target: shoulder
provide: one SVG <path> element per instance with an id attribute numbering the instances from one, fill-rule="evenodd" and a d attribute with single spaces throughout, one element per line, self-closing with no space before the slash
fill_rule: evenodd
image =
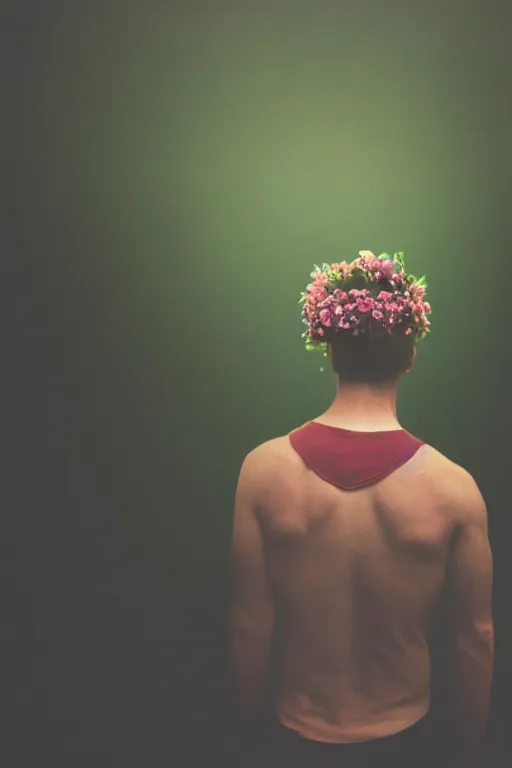
<path id="1" fill-rule="evenodd" d="M 463 467 L 447 457 L 447 456 L 429 444 L 425 443 L 422 447 L 422 452 L 426 469 L 440 480 L 465 483 L 472 477 Z"/>
<path id="2" fill-rule="evenodd" d="M 251 450 L 245 457 L 242 464 L 241 472 L 248 477 L 256 474 L 262 471 L 267 471 L 273 468 L 281 466 L 290 461 L 295 453 L 291 446 L 288 435 L 284 435 L 271 439 L 260 444 Z"/>
<path id="3" fill-rule="evenodd" d="M 302 461 L 291 445 L 288 435 L 284 435 L 266 441 L 257 446 L 246 455 L 241 465 L 238 482 L 238 487 L 252 489 L 257 496 L 267 486 L 276 486 L 283 478 L 290 477 L 302 468 Z"/>
<path id="4" fill-rule="evenodd" d="M 459 522 L 485 519 L 487 513 L 485 501 L 476 480 L 468 470 L 429 445 L 425 445 L 424 456 L 426 469 L 436 487 L 444 505 L 449 508 Z"/>

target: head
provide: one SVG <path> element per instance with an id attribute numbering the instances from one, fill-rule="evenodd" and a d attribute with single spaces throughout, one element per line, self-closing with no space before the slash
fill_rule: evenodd
<path id="1" fill-rule="evenodd" d="M 340 383 L 361 384 L 379 386 L 396 384 L 401 375 L 411 369 L 416 353 L 416 344 L 429 330 L 430 323 L 426 316 L 432 310 L 425 298 L 426 286 L 424 277 L 418 279 L 406 272 L 402 253 L 396 253 L 393 257 L 383 254 L 378 257 L 367 251 L 360 251 L 360 257 L 349 264 L 343 262 L 318 268 L 311 274 L 315 281 L 309 284 L 301 299 L 303 303 L 302 318 L 309 328 L 304 334 L 307 349 L 317 349 L 329 355 Z"/>
<path id="2" fill-rule="evenodd" d="M 334 371 L 337 375 L 340 384 L 363 384 L 378 387 L 397 384 L 400 377 L 411 369 L 416 355 L 416 349 L 414 340 L 412 336 L 399 333 L 384 336 L 376 339 L 361 335 L 355 336 L 350 332 L 340 330 L 328 345 L 328 352 Z"/>

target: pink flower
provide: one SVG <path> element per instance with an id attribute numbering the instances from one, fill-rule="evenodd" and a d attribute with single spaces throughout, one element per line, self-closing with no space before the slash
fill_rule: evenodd
<path id="1" fill-rule="evenodd" d="M 392 259 L 386 259 L 380 263 L 380 271 L 384 277 L 389 278 L 393 276 L 394 278 L 393 271 L 394 265 Z"/>
<path id="2" fill-rule="evenodd" d="M 357 304 L 359 311 L 364 312 L 364 313 L 369 312 L 372 308 L 372 303 L 365 299 L 357 299 Z"/>
<path id="3" fill-rule="evenodd" d="M 415 284 L 412 284 L 410 287 L 411 294 L 419 299 L 422 299 L 425 294 L 426 290 L 426 287 Z"/>
<path id="4" fill-rule="evenodd" d="M 400 322 L 405 322 L 409 335 L 426 330 L 430 324 L 426 318 L 426 313 L 431 311 L 430 304 L 424 300 L 426 286 L 415 283 L 409 286 L 402 283 L 409 280 L 404 270 L 390 258 L 378 258 L 370 251 L 359 251 L 359 257 L 349 264 L 345 261 L 331 265 L 324 263 L 321 269 L 317 267 L 311 274 L 313 282 L 309 283 L 302 297 L 302 317 L 308 328 L 309 340 L 319 342 L 320 337 L 325 336 L 324 328 L 333 326 L 353 330 L 358 325 L 362 314 L 371 313 L 372 318 L 389 332 Z M 384 278 L 389 281 L 389 291 L 379 291 L 377 298 L 373 297 L 368 289 L 352 289 L 347 293 L 340 285 L 340 281 L 350 277 L 357 266 L 367 273 L 367 278 L 376 284 Z M 397 281 L 402 290 L 397 289 Z M 357 309 L 357 313 L 351 314 Z"/>
<path id="5" fill-rule="evenodd" d="M 320 316 L 320 321 L 324 326 L 329 327 L 331 326 L 331 314 L 329 310 L 327 309 L 323 309 L 320 313 L 319 318 Z"/>
<path id="6" fill-rule="evenodd" d="M 355 260 L 355 264 L 364 270 L 370 271 L 372 270 L 372 266 L 376 260 L 375 256 L 372 252 L 368 251 L 360 251 L 359 254 L 360 258 Z"/>

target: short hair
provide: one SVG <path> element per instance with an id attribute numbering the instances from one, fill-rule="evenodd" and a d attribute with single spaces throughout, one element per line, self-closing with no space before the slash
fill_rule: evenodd
<path id="1" fill-rule="evenodd" d="M 331 359 L 334 370 L 337 374 L 340 381 L 355 383 L 382 384 L 388 382 L 394 382 L 410 367 L 415 342 L 412 334 L 406 335 L 403 329 L 396 328 L 392 334 L 384 334 L 379 339 L 363 334 L 354 337 L 352 330 L 337 329 L 335 333 L 329 335 L 328 340 L 331 347 Z"/>
<path id="2" fill-rule="evenodd" d="M 414 334 L 405 334 L 405 328 L 398 326 L 389 334 L 375 324 L 375 329 L 381 333 L 373 334 L 362 333 L 354 336 L 353 329 L 327 328 L 324 337 L 331 347 L 331 361 L 340 381 L 352 383 L 382 384 L 395 381 L 406 371 L 410 364 L 415 343 Z M 347 280 L 343 290 L 366 288 L 366 282 L 360 276 Z M 379 289 L 394 290 L 387 281 L 383 281 Z M 370 325 L 374 324 L 368 317 Z"/>

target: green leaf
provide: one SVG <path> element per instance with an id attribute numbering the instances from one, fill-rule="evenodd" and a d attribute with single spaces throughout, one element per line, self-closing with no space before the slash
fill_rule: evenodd
<path id="1" fill-rule="evenodd" d="M 394 260 L 399 264 L 403 271 L 404 270 L 405 270 L 404 256 L 404 252 L 398 252 L 394 254 Z"/>

